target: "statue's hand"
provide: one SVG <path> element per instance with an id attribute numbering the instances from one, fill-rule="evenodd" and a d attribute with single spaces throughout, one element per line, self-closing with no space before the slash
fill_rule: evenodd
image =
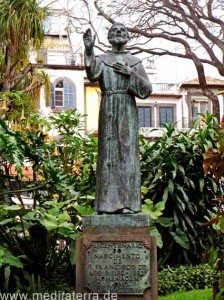
<path id="1" fill-rule="evenodd" d="M 85 33 L 83 35 L 83 39 L 87 55 L 91 55 L 92 53 L 93 48 L 95 43 L 96 36 L 94 34 L 93 36 L 90 28 L 88 29 L 87 29 Z"/>
<path id="2" fill-rule="evenodd" d="M 126 63 L 125 65 L 119 62 L 115 62 L 113 65 L 113 68 L 114 72 L 119 73 L 126 76 L 130 77 L 133 71 L 132 71 L 131 67 L 129 67 Z"/>

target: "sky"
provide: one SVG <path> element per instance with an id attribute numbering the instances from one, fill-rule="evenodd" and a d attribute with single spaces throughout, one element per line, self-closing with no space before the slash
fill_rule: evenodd
<path id="1" fill-rule="evenodd" d="M 158 72 L 157 79 L 158 82 L 165 83 L 178 83 L 190 80 L 191 79 L 197 78 L 197 73 L 194 65 L 192 61 L 190 60 L 173 57 L 167 56 L 163 56 L 165 57 L 160 57 L 155 60 L 155 64 Z M 205 72 L 206 76 L 208 76 L 216 78 L 220 78 L 224 79 L 218 73 L 216 69 L 210 66 L 205 66 Z"/>

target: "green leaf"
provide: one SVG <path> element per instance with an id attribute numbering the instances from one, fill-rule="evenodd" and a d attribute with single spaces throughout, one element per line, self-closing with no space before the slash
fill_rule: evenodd
<path id="1" fill-rule="evenodd" d="M 224 216 L 223 216 L 219 218 L 220 228 L 221 232 L 224 233 Z"/>
<path id="2" fill-rule="evenodd" d="M 148 190 L 145 186 L 141 186 L 141 193 L 146 194 L 147 194 Z"/>
<path id="3" fill-rule="evenodd" d="M 171 146 L 173 141 L 172 142 L 172 138 L 167 138 L 166 141 L 167 145 L 170 146 Z"/>
<path id="4" fill-rule="evenodd" d="M 177 189 L 181 192 L 183 197 L 186 202 L 188 201 L 188 197 L 182 186 L 180 184 L 176 184 Z"/>
<path id="5" fill-rule="evenodd" d="M 152 190 L 153 188 L 157 186 L 157 183 L 153 183 L 149 185 L 151 186 L 148 187 L 148 190 Z"/>
<path id="6" fill-rule="evenodd" d="M 87 195 L 85 196 L 81 196 L 80 199 L 91 200 L 95 200 L 95 196 L 91 195 Z"/>
<path id="7" fill-rule="evenodd" d="M 56 218 L 57 216 L 58 218 L 58 216 L 61 212 L 58 207 L 54 208 L 51 208 L 47 210 L 48 212 L 48 214 L 45 213 L 45 214 L 49 220 L 52 220 Z"/>
<path id="8" fill-rule="evenodd" d="M 182 198 L 180 198 L 176 193 L 175 197 L 176 195 L 175 199 L 176 198 L 178 202 L 177 201 L 177 205 L 179 203 L 180 206 L 178 206 L 184 213 L 185 209 L 185 204 Z"/>
<path id="9" fill-rule="evenodd" d="M 71 265 L 75 265 L 76 263 L 76 245 L 75 240 L 73 240 L 70 245 L 69 248 L 69 256 Z"/>
<path id="10" fill-rule="evenodd" d="M 205 180 L 202 178 L 201 177 L 199 181 L 200 189 L 201 194 L 202 193 L 204 189 Z"/>
<path id="11" fill-rule="evenodd" d="M 183 167 L 184 166 L 178 165 L 178 168 L 183 175 L 185 175 L 185 171 Z"/>
<path id="12" fill-rule="evenodd" d="M 51 222 L 56 223 L 57 223 L 57 215 L 55 216 L 56 215 L 52 215 L 48 213 L 44 212 L 44 215 L 41 217 Z"/>
<path id="13" fill-rule="evenodd" d="M 211 178 L 211 182 L 213 186 L 214 192 L 217 192 L 218 188 L 217 183 L 213 180 Z"/>
<path id="14" fill-rule="evenodd" d="M 162 237 L 157 228 L 155 225 L 151 225 L 150 228 L 150 236 L 156 237 L 156 241 L 157 245 L 160 249 L 164 246 L 163 245 Z"/>
<path id="15" fill-rule="evenodd" d="M 5 121 L 0 118 L 0 126 L 7 131 L 8 131 L 8 127 Z"/>
<path id="16" fill-rule="evenodd" d="M 87 164 L 86 163 L 83 169 L 83 174 L 85 178 L 88 174 L 88 171 L 89 165 Z"/>
<path id="17" fill-rule="evenodd" d="M 41 221 L 40 219 L 40 223 L 48 230 L 46 231 L 52 231 L 58 228 L 58 224 L 55 222 L 50 221 L 46 219 L 42 219 Z"/>
<path id="18" fill-rule="evenodd" d="M 172 175 L 173 175 L 172 178 L 174 180 L 176 176 L 177 172 L 177 170 L 175 169 L 171 171 Z"/>
<path id="19" fill-rule="evenodd" d="M 75 239 L 74 240 L 82 235 L 82 233 L 78 232 L 73 232 L 69 234 L 69 236 L 71 239 Z"/>
<path id="20" fill-rule="evenodd" d="M 156 223 L 158 223 L 164 227 L 169 227 L 173 226 L 174 222 L 173 218 L 169 217 L 159 217 L 156 221 Z"/>
<path id="21" fill-rule="evenodd" d="M 0 224 L 1 225 L 5 225 L 12 222 L 14 219 L 12 218 L 8 218 L 6 219 L 1 221 Z"/>
<path id="22" fill-rule="evenodd" d="M 21 263 L 20 259 L 12 254 L 11 253 L 10 251 L 6 249 L 5 251 L 4 264 L 8 264 L 7 265 L 19 268 L 23 268 L 23 264 Z"/>
<path id="23" fill-rule="evenodd" d="M 1 247 L 0 249 L 0 268 L 3 264 L 4 260 L 4 251 Z"/>
<path id="24" fill-rule="evenodd" d="M 162 171 L 158 171 L 155 176 L 152 182 L 153 183 L 157 181 L 161 176 L 162 178 L 163 172 Z"/>
<path id="25" fill-rule="evenodd" d="M 162 202 L 158 202 L 154 207 L 153 201 L 149 199 L 146 199 L 145 202 L 147 204 L 143 204 L 142 207 L 142 213 L 150 214 L 148 215 L 154 220 L 156 220 L 159 216 L 163 214 L 162 212 L 165 208 L 165 204 L 162 200 Z"/>
<path id="26" fill-rule="evenodd" d="M 8 290 L 9 286 L 9 280 L 10 278 L 11 270 L 10 266 L 6 266 L 4 272 L 4 278 L 5 278 L 4 282 L 4 286 L 5 290 Z"/>
<path id="27" fill-rule="evenodd" d="M 163 193 L 163 194 L 162 198 L 164 202 L 166 202 L 168 198 L 169 189 L 170 188 L 166 187 Z"/>
<path id="28" fill-rule="evenodd" d="M 165 208 L 165 204 L 162 200 L 161 202 L 158 202 L 155 206 L 155 210 L 158 211 L 162 212 Z"/>
<path id="29" fill-rule="evenodd" d="M 91 215 L 95 212 L 93 208 L 89 205 L 84 206 L 78 205 L 76 205 L 75 208 L 78 212 L 80 215 L 80 216 Z"/>
<path id="30" fill-rule="evenodd" d="M 183 150 L 181 151 L 186 152 L 186 148 L 184 144 L 182 143 L 178 143 L 178 146 Z"/>
<path id="31" fill-rule="evenodd" d="M 30 220 L 31 221 L 36 219 L 37 217 L 37 212 L 36 211 L 32 211 L 30 212 L 29 212 L 22 217 L 24 220 L 29 221 Z"/>
<path id="32" fill-rule="evenodd" d="M 174 184 L 172 179 L 169 179 L 168 184 L 169 191 L 171 195 L 173 195 L 174 189 Z"/>
<path id="33" fill-rule="evenodd" d="M 188 182 L 193 189 L 195 189 L 195 185 L 193 181 L 190 179 L 185 177 L 187 182 Z"/>
<path id="34" fill-rule="evenodd" d="M 213 264 L 216 262 L 218 256 L 218 252 L 219 252 L 217 248 L 214 246 L 212 246 L 209 250 L 208 255 L 209 253 L 209 261 L 212 265 Z"/>
<path id="35" fill-rule="evenodd" d="M 9 210 L 7 211 L 12 210 L 19 210 L 22 208 L 20 206 L 16 205 L 9 205 L 7 206 L 3 206 L 4 211 L 5 210 Z"/>
<path id="36" fill-rule="evenodd" d="M 58 217 L 58 220 L 60 225 L 66 221 L 71 221 L 71 218 L 67 211 L 64 211 L 62 215 L 61 213 Z"/>
<path id="37" fill-rule="evenodd" d="M 186 234 L 182 231 L 177 229 L 177 231 L 175 232 L 171 232 L 171 234 L 173 237 L 176 243 L 178 243 L 182 247 L 187 250 L 191 249 L 190 248 L 190 246 L 188 238 Z"/>
<path id="38" fill-rule="evenodd" d="M 58 227 L 57 232 L 60 236 L 61 234 L 62 239 L 67 238 L 65 237 L 73 238 L 74 234 L 76 233 L 75 231 L 75 227 L 72 225 L 74 224 L 64 223 L 59 226 L 61 227 Z"/>
<path id="39" fill-rule="evenodd" d="M 54 199 L 53 201 L 45 201 L 44 204 L 47 205 L 54 207 L 57 207 L 57 203 Z"/>
<path id="40" fill-rule="evenodd" d="M 77 199 L 77 197 L 75 198 L 70 199 L 57 203 L 57 206 L 59 210 L 61 209 L 65 206 L 66 206 L 72 202 L 76 201 Z"/>

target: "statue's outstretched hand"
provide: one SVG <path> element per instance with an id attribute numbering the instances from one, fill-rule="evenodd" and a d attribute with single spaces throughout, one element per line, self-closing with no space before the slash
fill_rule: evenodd
<path id="1" fill-rule="evenodd" d="M 131 66 L 130 68 L 127 64 L 123 64 L 119 62 L 115 62 L 113 65 L 113 68 L 114 72 L 119 73 L 126 76 L 130 77 L 132 73 L 132 71 Z"/>
<path id="2" fill-rule="evenodd" d="M 90 28 L 88 29 L 87 29 L 85 33 L 83 35 L 83 39 L 86 51 L 87 56 L 88 55 L 91 55 L 92 53 L 95 42 L 96 37 L 94 34 L 93 36 Z"/>

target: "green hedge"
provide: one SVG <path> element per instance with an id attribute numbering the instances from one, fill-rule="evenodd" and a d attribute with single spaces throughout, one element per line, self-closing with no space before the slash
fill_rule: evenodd
<path id="1" fill-rule="evenodd" d="M 162 270 L 158 273 L 158 287 L 159 295 L 165 295 L 177 291 L 186 291 L 196 289 L 203 289 L 212 287 L 214 280 L 215 282 L 216 272 L 207 264 L 201 264 L 203 265 L 191 266 L 181 266 L 174 268 L 167 267 Z"/>

